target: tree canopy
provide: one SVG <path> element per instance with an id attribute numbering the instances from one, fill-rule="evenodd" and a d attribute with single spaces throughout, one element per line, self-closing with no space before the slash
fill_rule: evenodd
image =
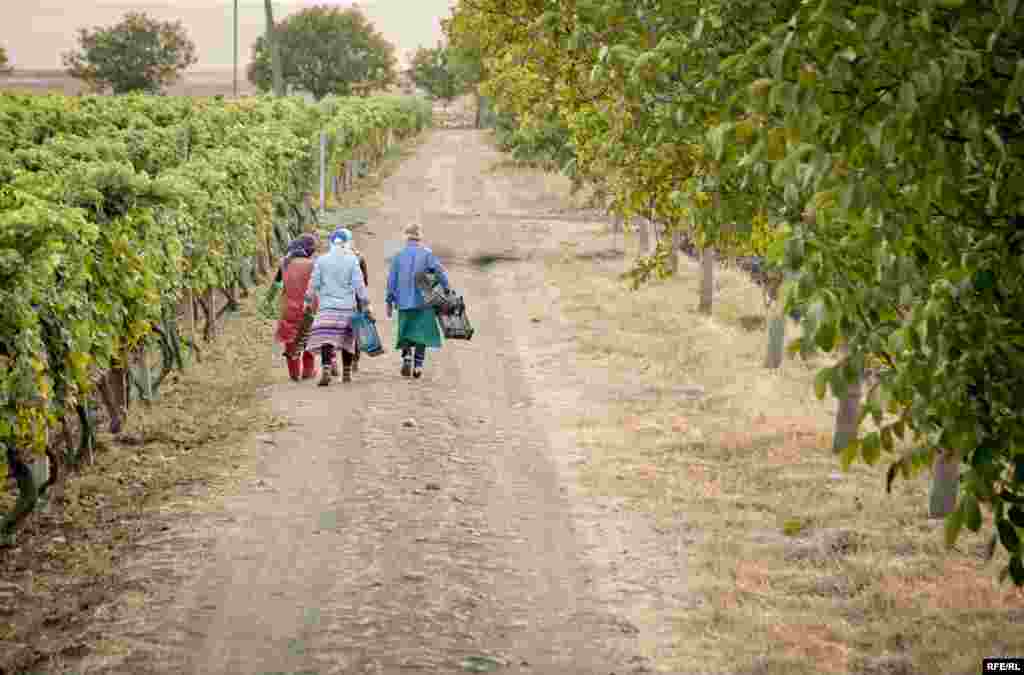
<path id="1" fill-rule="evenodd" d="M 817 390 L 842 397 L 857 380 L 868 384 L 861 416 L 875 426 L 841 449 L 843 461 L 877 462 L 883 452 L 895 453 L 888 477 L 907 475 L 949 453 L 962 468 L 959 502 L 946 523 L 950 546 L 962 527 L 981 529 L 984 506 L 1010 560 L 1004 572 L 1024 585 L 1020 530 L 1024 525 L 1024 310 L 1021 267 L 1024 263 L 1024 26 L 1017 0 L 830 0 L 826 1 L 534 0 L 476 0 L 458 3 L 445 27 L 452 44 L 480 48 L 488 72 L 483 88 L 526 129 L 565 126 L 572 155 L 565 168 L 609 189 L 619 214 L 646 213 L 717 248 L 743 248 L 769 254 L 791 277 L 782 294 L 790 308 L 803 307 L 802 334 L 793 351 L 839 350 L 837 364 L 818 373 Z M 660 270 L 669 253 L 666 236 L 658 254 L 638 267 Z"/>
<path id="2" fill-rule="evenodd" d="M 159 93 L 167 86 L 177 81 L 185 70 L 197 61 L 195 45 L 180 21 L 168 22 L 155 20 L 142 12 L 128 12 L 120 22 L 112 26 L 78 30 L 78 48 L 65 54 L 63 60 L 69 75 L 84 81 L 97 92 L 110 89 L 116 94 L 131 92 Z"/>
<path id="3" fill-rule="evenodd" d="M 288 89 L 309 92 L 317 101 L 331 94 L 345 96 L 383 88 L 395 82 L 397 77 L 394 47 L 382 37 L 359 9 L 315 6 L 290 15 L 276 24 L 275 35 L 279 41 L 284 81 Z M 253 47 L 253 60 L 248 69 L 248 79 L 263 91 L 269 91 L 273 84 L 270 53 L 265 36 L 260 36 Z"/>
<path id="4" fill-rule="evenodd" d="M 464 84 L 447 47 L 442 45 L 431 48 L 418 48 L 411 60 L 411 77 L 416 86 L 426 91 L 429 97 L 436 100 L 441 100 L 447 103 L 462 93 L 464 89 Z"/>

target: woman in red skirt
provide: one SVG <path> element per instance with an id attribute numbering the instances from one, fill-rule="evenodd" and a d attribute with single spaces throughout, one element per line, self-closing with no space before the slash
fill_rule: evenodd
<path id="1" fill-rule="evenodd" d="M 275 280 L 283 282 L 281 317 L 278 323 L 275 338 L 284 345 L 284 350 L 290 376 L 293 381 L 316 378 L 315 355 L 304 348 L 312 322 L 312 315 L 304 311 L 304 297 L 314 266 L 314 258 L 319 242 L 315 234 L 304 234 L 291 242 Z"/>

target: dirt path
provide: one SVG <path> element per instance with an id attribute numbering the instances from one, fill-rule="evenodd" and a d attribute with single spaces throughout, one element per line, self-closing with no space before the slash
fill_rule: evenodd
<path id="1" fill-rule="evenodd" d="M 429 351 L 423 381 L 403 380 L 396 353 L 364 359 L 353 383 L 326 388 L 288 382 L 283 373 L 270 393 L 274 410 L 292 421 L 288 429 L 253 439 L 257 473 L 218 510 L 177 524 L 125 568 L 140 584 L 134 608 L 122 602 L 99 611 L 97 622 L 112 648 L 83 662 L 80 672 L 241 674 L 465 672 L 470 660 L 489 668 L 488 656 L 504 664 L 497 672 L 596 675 L 651 671 L 666 641 L 664 612 L 688 602 L 682 583 L 681 533 L 656 532 L 617 504 L 584 496 L 574 470 L 587 457 L 562 421 L 615 388 L 597 373 L 580 371 L 540 262 L 581 219 L 558 214 L 556 198 L 543 192 L 543 178 L 488 176 L 487 170 L 499 157 L 476 131 L 436 132 L 383 187 L 382 203 L 356 241 L 368 255 L 373 300 L 383 315 L 385 263 L 405 222 L 417 218 L 468 302 L 478 333 L 472 342 L 449 342 L 442 351 Z M 523 260 L 482 269 L 468 264 L 471 255 L 502 250 Z M 392 325 L 381 318 L 384 340 L 392 346 Z"/>

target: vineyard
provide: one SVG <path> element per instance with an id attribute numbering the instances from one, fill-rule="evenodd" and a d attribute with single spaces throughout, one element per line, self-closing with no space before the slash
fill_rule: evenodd
<path id="1" fill-rule="evenodd" d="M 329 98 L 314 106 L 292 99 L 253 98 L 237 101 L 140 96 L 114 97 L 0 95 L 0 266 L 4 281 L 0 301 L 0 442 L 17 497 L 5 495 L 3 505 L 13 508 L 2 524 L 7 538 L 66 469 L 91 456 L 101 419 L 117 434 L 134 398 L 153 398 L 167 373 L 202 359 L 202 343 L 216 337 L 219 322 L 272 266 L 291 238 L 317 225 L 317 211 L 311 206 L 310 187 L 315 184 L 323 139 L 324 161 L 335 190 L 347 187 L 353 175 L 381 158 L 392 143 L 420 132 L 431 122 L 431 107 L 418 99 L 385 97 L 350 99 Z"/>
<path id="2" fill-rule="evenodd" d="M 445 27 L 454 46 L 479 53 L 485 72 L 481 89 L 499 108 L 499 140 L 515 157 L 557 163 L 578 189 L 587 185 L 616 220 L 640 235 L 642 254 L 629 275 L 635 286 L 676 273 L 680 249 L 699 251 L 702 269 L 700 308 L 711 312 L 716 261 L 733 261 L 763 280 L 773 308 L 765 366 L 782 363 L 786 314 L 800 318 L 800 336 L 789 342 L 790 353 L 834 355 L 815 380 L 816 395 L 840 398 L 832 447 L 843 464 L 889 460 L 886 483 L 932 468 L 931 517 L 946 517 L 946 544 L 953 547 L 962 529 L 993 532 L 988 551 L 1006 553 L 1002 576 L 1024 585 L 1024 397 L 1024 333 L 1021 328 L 1024 201 L 1024 27 L 1017 2 L 722 2 L 485 0 L 459 3 Z"/>

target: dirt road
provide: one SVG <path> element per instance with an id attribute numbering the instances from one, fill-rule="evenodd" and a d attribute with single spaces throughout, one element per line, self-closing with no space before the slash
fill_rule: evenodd
<path id="1" fill-rule="evenodd" d="M 356 231 L 357 244 L 368 254 L 372 299 L 383 316 L 386 256 L 397 245 L 402 225 L 415 218 L 424 224 L 426 240 L 445 261 L 455 286 L 465 294 L 477 333 L 471 342 L 448 342 L 442 351 L 429 351 L 422 381 L 400 378 L 398 354 L 363 359 L 352 384 L 325 387 L 287 382 L 282 363 L 272 362 L 282 375 L 270 392 L 275 411 L 292 421 L 286 430 L 252 439 L 259 461 L 255 475 L 216 512 L 179 523 L 126 568 L 144 588 L 136 609 L 100 615 L 105 639 L 122 647 L 87 663 L 87 673 L 306 674 L 488 671 L 568 675 L 650 672 L 655 664 L 664 608 L 683 604 L 681 536 L 653 531 L 619 505 L 585 496 L 573 468 L 587 459 L 562 419 L 590 404 L 594 388 L 609 389 L 598 373 L 580 371 L 539 260 L 584 220 L 557 212 L 558 203 L 539 177 L 490 176 L 488 169 L 499 157 L 476 131 L 435 132 L 383 187 L 382 200 L 367 226 Z M 481 268 L 468 262 L 481 251 L 521 258 Z M 393 327 L 380 316 L 387 346 L 393 345 Z"/>

